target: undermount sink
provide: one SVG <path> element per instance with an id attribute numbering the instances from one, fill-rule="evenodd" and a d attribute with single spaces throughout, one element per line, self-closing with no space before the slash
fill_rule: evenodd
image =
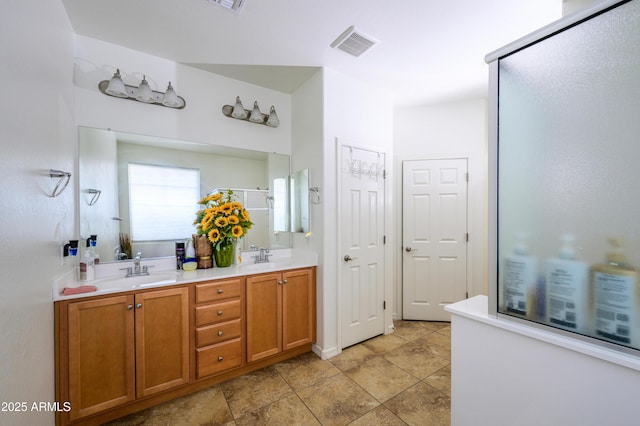
<path id="1" fill-rule="evenodd" d="M 96 284 L 100 290 L 117 289 L 142 288 L 175 283 L 177 279 L 177 272 L 173 271 L 160 271 L 158 272 L 151 272 L 147 275 L 134 276 L 130 277 L 118 276 L 96 280 Z"/>
<path id="2" fill-rule="evenodd" d="M 256 263 L 242 264 L 240 267 L 241 270 L 252 272 L 268 271 L 275 270 L 287 267 L 287 266 L 291 265 L 291 261 L 271 261 L 263 263 Z"/>

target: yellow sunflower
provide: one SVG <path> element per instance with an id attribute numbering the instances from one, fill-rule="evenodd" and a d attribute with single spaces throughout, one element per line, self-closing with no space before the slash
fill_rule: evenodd
<path id="1" fill-rule="evenodd" d="M 243 231 L 241 226 L 237 225 L 232 228 L 232 235 L 236 238 L 238 238 L 242 236 L 243 235 Z"/>
<path id="2" fill-rule="evenodd" d="M 226 203 L 220 207 L 220 211 L 226 215 L 227 216 L 231 214 L 233 209 L 232 204 L 230 203 Z"/>
<path id="3" fill-rule="evenodd" d="M 213 243 L 215 243 L 219 240 L 220 236 L 220 232 L 217 229 L 213 228 L 208 234 L 208 236 L 209 240 Z"/>
<path id="4" fill-rule="evenodd" d="M 223 227 L 227 226 L 229 222 L 227 218 L 223 217 L 217 217 L 219 218 L 215 219 L 215 225 L 220 228 Z"/>
<path id="5" fill-rule="evenodd" d="M 241 210 L 242 208 L 242 204 L 236 201 L 232 201 L 234 202 L 231 202 L 232 209 L 237 210 Z"/>
<path id="6" fill-rule="evenodd" d="M 250 213 L 246 210 L 242 210 L 242 216 L 246 221 L 250 221 Z"/>
<path id="7" fill-rule="evenodd" d="M 237 225 L 239 222 L 239 218 L 235 215 L 230 215 L 228 218 L 228 223 L 233 225 Z"/>

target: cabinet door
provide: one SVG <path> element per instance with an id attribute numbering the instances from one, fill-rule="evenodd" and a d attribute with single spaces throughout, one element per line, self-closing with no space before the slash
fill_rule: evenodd
<path id="1" fill-rule="evenodd" d="M 134 299 L 132 295 L 126 295 L 73 303 L 68 304 L 69 384 L 69 398 L 71 405 L 70 419 L 72 420 L 123 404 L 134 399 L 135 395 L 134 334 L 134 312 L 133 307 Z"/>
<path id="2" fill-rule="evenodd" d="M 151 395 L 188 382 L 189 378 L 188 287 L 177 288 L 140 293 L 135 296 L 136 352 L 136 397 Z"/>
<path id="3" fill-rule="evenodd" d="M 283 299 L 283 350 L 287 350 L 299 346 L 313 342 L 315 334 L 315 288 L 313 277 L 312 270 L 298 270 L 283 273 L 282 297 Z"/>
<path id="4" fill-rule="evenodd" d="M 249 363 L 281 352 L 282 344 L 282 295 L 281 274 L 268 274 L 248 277 L 246 281 L 247 295 L 246 305 L 247 313 L 247 359 Z"/>

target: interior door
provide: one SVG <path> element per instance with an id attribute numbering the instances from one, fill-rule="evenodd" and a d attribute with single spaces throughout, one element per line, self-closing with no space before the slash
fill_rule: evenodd
<path id="1" fill-rule="evenodd" d="M 450 321 L 450 314 L 443 309 L 445 305 L 467 298 L 467 159 L 439 159 L 437 160 L 412 160 L 403 162 L 403 319 L 438 321 Z"/>
<path id="2" fill-rule="evenodd" d="M 385 190 L 384 177 L 385 157 L 384 153 L 341 144 L 340 149 L 339 191 L 340 201 L 338 228 L 341 244 L 339 253 L 341 265 L 339 288 L 340 295 L 341 347 L 346 347 L 384 333 L 384 208 Z"/>

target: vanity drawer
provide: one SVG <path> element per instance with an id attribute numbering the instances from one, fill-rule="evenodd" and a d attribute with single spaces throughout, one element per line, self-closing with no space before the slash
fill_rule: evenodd
<path id="1" fill-rule="evenodd" d="M 241 335 L 241 320 L 237 319 L 229 322 L 221 323 L 199 328 L 196 329 L 196 347 L 200 348 L 201 347 L 220 343 L 227 340 L 240 337 Z"/>
<path id="2" fill-rule="evenodd" d="M 229 321 L 235 319 L 239 319 L 241 315 L 241 303 L 240 299 L 236 299 L 223 302 L 202 306 L 195 307 L 196 315 L 196 328 L 205 325 Z"/>
<path id="3" fill-rule="evenodd" d="M 242 365 L 242 340 L 238 338 L 234 340 L 200 349 L 196 349 L 197 367 L 197 377 L 200 378 L 225 371 L 232 368 L 238 367 Z"/>
<path id="4" fill-rule="evenodd" d="M 242 287 L 241 279 L 234 279 L 230 280 L 224 280 L 203 284 L 196 285 L 196 296 L 195 300 L 197 304 L 208 302 L 212 302 L 241 296 Z"/>

